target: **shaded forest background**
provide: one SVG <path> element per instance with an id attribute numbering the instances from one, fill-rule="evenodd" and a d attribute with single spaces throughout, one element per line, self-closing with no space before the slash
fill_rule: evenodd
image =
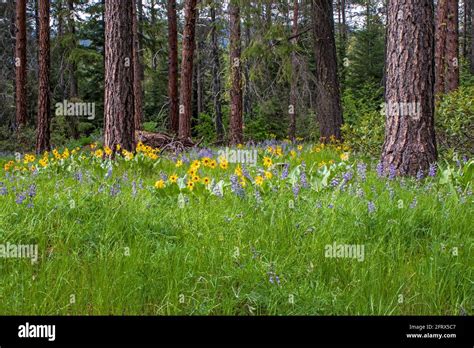
<path id="1" fill-rule="evenodd" d="M 297 31 L 292 27 L 294 1 L 246 1 L 240 8 L 241 21 L 244 134 L 246 140 L 283 139 L 287 137 L 290 124 L 288 106 L 292 82 L 296 85 L 296 135 L 307 140 L 319 140 L 319 130 L 316 116 L 314 71 L 316 67 L 311 32 L 311 7 L 308 2 L 300 2 Z M 104 1 L 52 0 L 51 5 L 51 106 L 66 100 L 95 103 L 95 120 L 53 115 L 51 126 L 51 142 L 53 146 L 84 146 L 102 138 L 104 97 Z M 386 10 L 385 1 L 373 0 L 337 0 L 333 2 L 338 71 L 344 119 L 343 134 L 345 141 L 356 151 L 377 156 L 383 143 L 384 133 L 384 118 L 383 113 Z M 221 109 L 224 132 L 228 137 L 230 106 L 229 16 L 227 6 L 223 2 L 201 1 L 198 5 L 192 93 L 192 137 L 211 145 L 218 141 L 216 114 Z M 34 146 L 38 88 L 38 5 L 36 0 L 27 1 L 27 125 L 20 134 L 15 134 L 15 0 L 7 0 L 0 4 L 0 89 L 0 151 L 10 153 L 17 151 L 30 151 Z M 168 85 L 168 2 L 157 0 L 144 1 L 138 0 L 137 5 L 139 49 L 142 72 L 144 130 L 156 132 L 170 132 Z M 439 149 L 450 151 L 454 149 L 466 153 L 472 152 L 474 109 L 474 93 L 473 10 L 470 1 L 459 1 L 459 42 L 461 87 L 438 101 L 435 116 Z M 184 1 L 177 1 L 179 60 L 181 64 Z M 220 83 L 219 110 L 216 106 L 215 79 Z M 297 60 L 297 69 L 292 69 L 292 58 Z"/>

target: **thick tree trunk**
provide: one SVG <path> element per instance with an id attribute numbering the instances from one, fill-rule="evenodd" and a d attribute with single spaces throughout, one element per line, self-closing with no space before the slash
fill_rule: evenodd
<path id="1" fill-rule="evenodd" d="M 316 80 L 316 106 L 317 117 L 320 129 L 321 141 L 327 142 L 332 138 L 341 139 L 341 128 L 343 121 L 338 78 L 337 73 L 337 63 L 334 33 L 334 24 L 332 4 L 332 0 L 312 0 L 313 22 L 313 32 L 316 68 L 315 76 Z"/>
<path id="2" fill-rule="evenodd" d="M 437 155 L 434 126 L 434 27 L 433 4 L 432 0 L 389 0 L 388 11 L 387 56 L 386 107 L 386 122 L 385 141 L 382 152 L 381 163 L 385 171 L 393 170 L 399 175 L 416 175 L 419 170 L 427 170 L 430 164 L 436 161 Z"/>
<path id="3" fill-rule="evenodd" d="M 179 128 L 179 107 L 178 84 L 178 49 L 177 26 L 176 0 L 168 0 L 168 5 L 167 9 L 168 17 L 168 39 L 169 51 L 168 74 L 168 84 L 169 108 L 170 129 L 173 134 L 178 134 Z"/>
<path id="4" fill-rule="evenodd" d="M 459 62 L 458 51 L 459 47 L 458 28 L 458 0 L 439 0 L 436 13 L 435 51 L 435 94 L 438 95 L 451 92 L 459 87 Z"/>
<path id="5" fill-rule="evenodd" d="M 474 1 L 472 0 L 467 0 L 470 1 L 470 7 L 469 5 L 470 11 L 470 19 L 471 17 L 470 24 L 471 37 L 470 44 L 471 42 L 470 55 L 470 71 L 474 76 Z"/>
<path id="6" fill-rule="evenodd" d="M 229 139 L 231 144 L 239 144 L 243 142 L 243 130 L 242 107 L 242 82 L 241 59 L 241 35 L 240 12 L 239 6 L 232 0 L 229 5 L 230 19 L 230 58 L 231 78 L 230 105 L 231 109 L 230 120 L 230 126 Z"/>
<path id="7" fill-rule="evenodd" d="M 16 126 L 17 130 L 26 125 L 27 119 L 27 88 L 26 84 L 27 80 L 27 61 L 26 46 L 27 42 L 26 27 L 26 0 L 17 0 L 16 7 L 16 41 L 15 52 L 16 82 Z"/>
<path id="8" fill-rule="evenodd" d="M 133 83 L 134 79 L 133 66 L 133 45 L 132 22 L 134 0 L 123 0 L 119 1 L 111 0 L 106 0 L 105 5 L 105 99 L 104 112 L 105 110 L 104 126 L 104 141 L 105 145 L 115 150 L 117 145 L 129 151 L 133 151 L 135 144 L 134 103 Z"/>
<path id="9" fill-rule="evenodd" d="M 290 118 L 289 127 L 289 135 L 290 139 L 294 141 L 296 137 L 296 120 L 297 116 L 296 112 L 297 96 L 297 81 L 296 74 L 298 67 L 298 62 L 297 55 L 295 50 L 298 42 L 297 36 L 298 32 L 298 23 L 299 7 L 298 0 L 294 0 L 293 15 L 293 23 L 292 34 L 294 37 L 291 44 L 295 47 L 291 57 L 291 72 L 290 93 L 290 97 L 289 114 Z"/>
<path id="10" fill-rule="evenodd" d="M 213 71 L 213 88 L 215 116 L 215 125 L 217 137 L 217 141 L 221 144 L 224 140 L 224 130 L 222 116 L 221 91 L 220 68 L 219 51 L 217 30 L 217 26 L 215 6 L 217 6 L 215 1 L 211 6 L 210 12 L 212 25 L 211 29 L 212 49 Z"/>
<path id="11" fill-rule="evenodd" d="M 69 72 L 69 97 L 72 101 L 78 99 L 79 95 L 78 86 L 78 82 L 76 76 L 77 68 L 75 63 L 68 61 L 67 65 L 67 69 Z M 76 37 L 75 23 L 74 0 L 67 0 L 68 4 L 68 31 L 71 36 L 71 43 L 70 50 L 75 49 L 77 44 Z M 77 119 L 74 117 L 68 117 L 68 124 L 73 138 L 78 139 L 80 135 L 79 132 Z"/>
<path id="12" fill-rule="evenodd" d="M 39 0 L 38 8 L 39 24 L 39 80 L 38 103 L 37 125 L 36 146 L 36 152 L 39 153 L 50 150 L 50 119 L 51 115 L 50 104 L 51 103 L 50 98 L 50 0 Z"/>
<path id="13" fill-rule="evenodd" d="M 140 50 L 139 38 L 138 33 L 138 19 L 136 7 L 136 0 L 133 0 L 132 13 L 132 20 L 133 42 L 133 75 L 134 79 L 133 83 L 134 99 L 134 125 L 136 130 L 142 129 L 143 117 L 143 92 L 141 76 L 141 70 L 142 72 L 139 49 Z"/>
<path id="14" fill-rule="evenodd" d="M 195 45 L 195 27 L 197 16 L 197 7 L 196 9 L 197 0 L 186 0 L 184 12 L 185 14 L 185 23 L 183 35 L 182 52 L 181 80 L 180 91 L 179 120 L 179 130 L 178 134 L 181 139 L 191 138 L 192 101 L 193 64 Z"/>

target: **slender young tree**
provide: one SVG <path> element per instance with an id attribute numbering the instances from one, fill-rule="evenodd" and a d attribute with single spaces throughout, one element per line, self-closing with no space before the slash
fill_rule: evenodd
<path id="1" fill-rule="evenodd" d="M 77 66 L 75 62 L 68 58 L 66 66 L 66 69 L 69 73 L 69 97 L 71 100 L 75 100 L 79 98 L 79 90 L 77 76 Z M 76 48 L 77 44 L 75 24 L 75 19 L 74 0 L 67 0 L 68 11 L 67 22 L 68 32 L 71 38 L 70 41 L 70 46 L 69 48 L 70 52 Z M 72 135 L 74 139 L 78 139 L 80 135 L 79 133 L 77 120 L 73 117 L 68 117 L 68 124 Z"/>
<path id="2" fill-rule="evenodd" d="M 167 4 L 168 26 L 168 44 L 169 48 L 168 67 L 168 85 L 169 107 L 170 130 L 175 134 L 177 134 L 179 130 L 179 106 L 178 83 L 178 44 L 177 23 L 176 0 L 168 0 Z"/>
<path id="3" fill-rule="evenodd" d="M 192 102 L 193 63 L 195 44 L 195 29 L 197 17 L 197 0 L 186 0 L 184 9 L 185 19 L 185 24 L 183 33 L 182 56 L 180 90 L 179 121 L 179 130 L 178 134 L 180 139 L 186 139 L 191 137 Z"/>
<path id="4" fill-rule="evenodd" d="M 297 34 L 298 36 L 298 25 L 299 7 L 298 0 L 294 0 L 293 11 L 293 24 L 292 33 L 294 37 L 292 40 L 292 43 L 294 47 L 291 58 L 291 71 L 290 94 L 290 99 L 289 114 L 290 118 L 289 129 L 289 135 L 290 139 L 294 141 L 296 137 L 296 120 L 297 116 L 296 112 L 297 94 L 297 81 L 296 74 L 298 67 L 298 60 L 296 51 L 296 47 L 298 42 Z"/>
<path id="5" fill-rule="evenodd" d="M 239 144 L 243 142 L 243 124 L 242 107 L 243 103 L 242 94 L 241 43 L 241 33 L 240 12 L 240 8 L 236 0 L 232 0 L 229 5 L 230 21 L 230 59 L 231 79 L 230 102 L 231 111 L 230 118 L 230 126 L 229 139 L 231 144 Z"/>
<path id="6" fill-rule="evenodd" d="M 132 8 L 132 20 L 133 42 L 133 73 L 134 109 L 134 126 L 136 130 L 142 129 L 143 117 L 143 91 L 141 75 L 142 70 L 139 49 L 140 51 L 139 34 L 138 36 L 139 31 L 138 26 L 139 25 L 136 7 L 137 7 L 137 0 L 134 0 Z"/>
<path id="7" fill-rule="evenodd" d="M 433 0 L 389 0 L 388 4 L 387 59 L 386 66 L 387 70 L 385 100 L 386 98 L 386 122 L 385 139 L 381 159 L 381 164 L 384 171 L 392 171 L 400 175 L 415 175 L 421 170 L 426 171 L 430 164 L 436 161 L 437 153 L 434 126 L 434 25 Z"/>
<path id="8" fill-rule="evenodd" d="M 218 41 L 216 13 L 216 9 L 217 3 L 214 1 L 211 6 L 210 10 L 211 22 L 212 57 L 213 93 L 214 101 L 213 99 L 215 114 L 215 126 L 217 137 L 217 141 L 221 144 L 224 140 L 224 130 L 222 116 L 221 90 L 220 67 L 219 48 Z"/>
<path id="9" fill-rule="evenodd" d="M 458 12 L 458 0 L 439 0 L 437 5 L 436 18 L 435 45 L 435 95 L 447 93 L 457 89 L 459 85 L 459 59 Z"/>
<path id="10" fill-rule="evenodd" d="M 316 68 L 315 74 L 316 84 L 316 110 L 320 131 L 321 141 L 325 142 L 332 138 L 341 139 L 341 127 L 343 123 L 343 119 L 340 96 L 340 91 L 337 73 L 337 67 L 336 48 L 334 34 L 334 24 L 332 0 L 312 0 L 312 22 Z"/>
<path id="11" fill-rule="evenodd" d="M 50 0 L 39 0 L 38 5 L 39 33 L 39 83 L 38 100 L 37 123 L 36 146 L 36 152 L 39 154 L 50 149 L 50 124 L 51 112 L 50 107 L 51 103 L 50 98 Z"/>
<path id="12" fill-rule="evenodd" d="M 133 53 L 133 36 L 132 29 L 134 0 L 105 0 L 105 92 L 104 115 L 104 144 L 114 150 L 120 145 L 123 149 L 130 151 L 134 150 L 135 143 L 134 98 L 133 84 L 134 80 Z"/>
<path id="13" fill-rule="evenodd" d="M 27 121 L 27 91 L 26 87 L 27 77 L 27 61 L 26 46 L 27 42 L 26 23 L 26 0 L 17 0 L 16 5 L 16 44 L 15 48 L 16 86 L 16 126 L 18 130 L 25 126 Z"/>

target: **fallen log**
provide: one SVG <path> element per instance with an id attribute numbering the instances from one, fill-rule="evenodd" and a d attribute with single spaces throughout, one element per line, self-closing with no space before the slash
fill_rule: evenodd
<path id="1" fill-rule="evenodd" d="M 137 142 L 141 142 L 145 145 L 150 146 L 154 148 L 158 148 L 162 151 L 181 152 L 187 149 L 192 148 L 197 146 L 202 142 L 195 143 L 190 139 L 180 139 L 174 136 L 169 135 L 164 133 L 158 133 L 143 131 L 136 131 L 136 138 Z"/>

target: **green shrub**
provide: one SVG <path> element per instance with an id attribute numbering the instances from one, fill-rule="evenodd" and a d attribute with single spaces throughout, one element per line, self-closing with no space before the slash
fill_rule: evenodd
<path id="1" fill-rule="evenodd" d="M 441 151 L 451 150 L 456 149 L 459 153 L 472 154 L 474 146 L 474 131 L 473 127 L 474 123 L 474 87 L 460 87 L 459 89 L 442 97 L 438 102 L 435 119 L 438 144 Z"/>
<path id="2" fill-rule="evenodd" d="M 151 122 L 147 122 L 143 123 L 143 130 L 149 132 L 156 132 L 157 130 L 157 124 L 156 122 L 150 121 Z"/>
<path id="3" fill-rule="evenodd" d="M 383 115 L 378 111 L 370 111 L 359 116 L 356 123 L 351 124 L 349 123 L 345 123 L 342 128 L 343 137 L 345 142 L 356 152 L 368 155 L 375 157 L 379 155 L 383 144 L 384 138 L 385 120 Z"/>

